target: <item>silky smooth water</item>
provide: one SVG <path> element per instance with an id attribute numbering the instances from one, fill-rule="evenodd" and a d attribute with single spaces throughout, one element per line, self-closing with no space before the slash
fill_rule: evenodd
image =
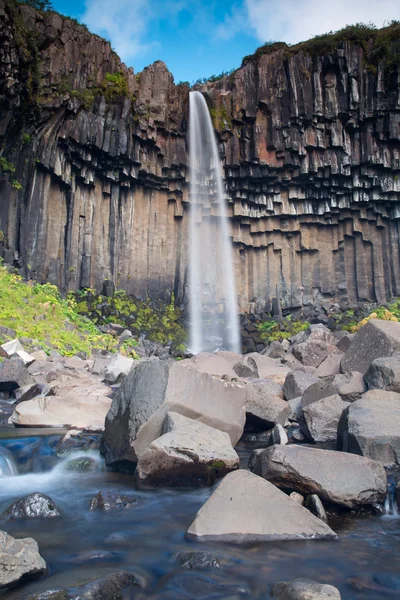
<path id="1" fill-rule="evenodd" d="M 229 231 L 223 181 L 217 143 L 206 101 L 200 92 L 194 91 L 189 94 L 190 109 L 189 142 L 190 174 L 189 280 L 190 341 L 188 346 L 194 354 L 204 351 L 214 351 L 221 347 L 236 352 L 240 352 L 240 338 L 237 300 L 235 286 L 232 247 Z"/>
<path id="2" fill-rule="evenodd" d="M 86 580 L 119 570 L 131 571 L 143 582 L 144 590 L 137 595 L 125 597 L 146 600 L 265 600 L 272 599 L 271 588 L 277 582 L 303 576 L 339 587 L 343 600 L 370 600 L 399 598 L 400 581 L 398 560 L 400 545 L 400 519 L 375 516 L 353 517 L 344 513 L 330 523 L 339 536 L 339 541 L 312 541 L 274 542 L 244 546 L 213 543 L 202 543 L 185 539 L 185 533 L 199 509 L 214 490 L 207 488 L 189 491 L 159 489 L 145 491 L 135 489 L 133 477 L 102 471 L 100 460 L 96 471 L 88 473 L 74 473 L 65 470 L 65 459 L 57 459 L 54 450 L 58 439 L 51 430 L 38 432 L 35 437 L 26 431 L 28 447 L 36 449 L 36 460 L 30 463 L 35 472 L 28 472 L 24 462 L 24 474 L 0 480 L 0 514 L 13 501 L 35 491 L 48 494 L 63 512 L 62 518 L 2 522 L 0 528 L 17 538 L 32 537 L 37 540 L 41 553 L 49 566 L 49 575 L 38 581 L 28 582 L 0 594 L 1 600 L 20 600 L 29 593 L 64 587 L 72 587 Z M 89 510 L 90 501 L 100 490 L 132 495 L 139 501 L 136 507 L 121 511 L 93 512 Z M 172 560 L 175 552 L 208 551 L 220 559 L 220 568 L 206 571 L 187 571 Z M 8 446 L 19 465 L 24 461 L 22 433 L 8 430 L 0 434 L 0 447 Z M 238 451 L 244 469 L 253 446 L 239 444 Z"/>

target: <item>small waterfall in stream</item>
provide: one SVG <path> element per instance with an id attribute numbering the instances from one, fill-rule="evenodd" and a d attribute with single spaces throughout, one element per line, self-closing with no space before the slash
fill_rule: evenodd
<path id="1" fill-rule="evenodd" d="M 398 508 L 396 500 L 396 489 L 394 484 L 389 484 L 388 487 L 387 497 L 386 498 L 384 507 L 385 509 L 385 513 L 387 516 L 398 517 L 400 516 L 399 508 Z"/>
<path id="2" fill-rule="evenodd" d="M 15 476 L 19 474 L 17 465 L 15 460 L 12 454 L 8 449 L 4 447 L 0 447 L 0 478 L 5 477 Z"/>
<path id="3" fill-rule="evenodd" d="M 231 240 L 229 236 L 225 196 L 217 143 L 206 101 L 200 92 L 190 92 L 189 152 L 190 156 L 190 246 L 189 269 L 190 331 L 189 349 L 195 354 L 204 351 L 214 351 L 221 347 L 234 352 L 240 352 L 240 337 Z"/>

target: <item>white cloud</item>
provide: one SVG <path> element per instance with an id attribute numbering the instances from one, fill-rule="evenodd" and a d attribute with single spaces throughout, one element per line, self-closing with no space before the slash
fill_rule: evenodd
<path id="1" fill-rule="evenodd" d="M 228 40 L 234 37 L 237 33 L 242 32 L 248 27 L 248 16 L 246 8 L 240 4 L 234 4 L 232 7 L 231 12 L 224 17 L 224 21 L 217 26 L 216 31 L 216 36 L 224 40 Z"/>
<path id="2" fill-rule="evenodd" d="M 123 60 L 129 60 L 156 44 L 158 40 L 152 39 L 151 30 L 151 20 L 158 20 L 174 14 L 180 10 L 182 6 L 181 0 L 86 0 L 86 9 L 81 21 L 86 23 L 90 30 L 110 39 L 113 47 Z"/>
<path id="3" fill-rule="evenodd" d="M 399 18 L 400 14 L 399 0 L 281 0 L 275 4 L 268 0 L 245 0 L 250 23 L 259 40 L 263 42 L 273 40 L 294 43 L 306 40 L 315 35 L 337 30 L 348 24 L 373 22 L 380 27 L 387 21 Z"/>

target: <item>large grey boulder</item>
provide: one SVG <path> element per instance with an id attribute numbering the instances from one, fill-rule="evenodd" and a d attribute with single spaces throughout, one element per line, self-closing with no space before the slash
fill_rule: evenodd
<path id="1" fill-rule="evenodd" d="M 8 507 L 1 516 L 1 519 L 6 521 L 23 519 L 44 518 L 53 518 L 58 517 L 62 514 L 59 509 L 49 496 L 36 492 L 35 492 L 15 502 Z"/>
<path id="2" fill-rule="evenodd" d="M 368 457 L 386 466 L 400 463 L 400 394 L 384 390 L 370 390 L 363 395 L 361 399 L 350 405 L 343 413 L 338 426 L 338 446 L 342 451 L 357 454 Z"/>
<path id="3" fill-rule="evenodd" d="M 32 579 L 40 577 L 46 573 L 47 569 L 46 563 L 39 553 L 38 544 L 32 538 L 16 539 L 9 535 L 4 531 L 0 531 L 0 589 L 15 585 L 23 579 Z"/>
<path id="4" fill-rule="evenodd" d="M 256 352 L 253 352 L 242 357 L 241 359 L 233 368 L 238 377 L 257 378 L 263 379 L 268 378 L 281 385 L 282 385 L 290 369 L 282 364 L 279 360 L 273 359 L 267 356 L 262 355 Z"/>
<path id="5" fill-rule="evenodd" d="M 339 374 L 341 365 L 342 354 L 329 354 L 327 358 L 319 365 L 314 374 L 318 377 L 327 377 L 333 375 Z"/>
<path id="6" fill-rule="evenodd" d="M 310 386 L 319 381 L 318 377 L 314 376 L 313 374 L 307 373 L 300 371 L 291 371 L 286 377 L 283 388 L 283 390 L 286 400 L 290 400 L 302 396 L 303 394 Z"/>
<path id="7" fill-rule="evenodd" d="M 341 600 L 341 595 L 338 589 L 330 585 L 325 584 L 321 584 L 311 580 L 301 578 L 290 582 L 281 582 L 275 585 L 274 586 L 272 592 L 273 598 L 277 600 Z"/>
<path id="8" fill-rule="evenodd" d="M 319 323 L 311 325 L 306 330 L 299 333 L 291 339 L 292 345 L 303 343 L 306 341 L 322 341 L 330 345 L 335 345 L 337 341 L 335 337 L 329 329 L 324 325 Z"/>
<path id="9" fill-rule="evenodd" d="M 303 408 L 323 398 L 329 397 L 337 394 L 341 397 L 343 401 L 352 402 L 360 398 L 363 393 L 367 391 L 367 387 L 362 373 L 356 372 L 351 372 L 344 374 L 339 374 L 321 379 L 306 389 L 302 397 L 302 406 Z"/>
<path id="10" fill-rule="evenodd" d="M 107 465 L 117 470 L 133 471 L 140 455 L 145 452 L 151 443 L 162 435 L 163 425 L 167 412 L 175 412 L 199 421 L 229 434 L 232 445 L 235 445 L 242 435 L 245 422 L 245 384 L 203 373 L 193 366 L 174 361 L 147 361 L 139 364 L 128 375 L 113 401 L 107 417 L 101 446 Z"/>
<path id="11" fill-rule="evenodd" d="M 238 377 L 233 368 L 232 363 L 236 364 L 240 360 L 241 356 L 239 354 L 222 351 L 216 353 L 208 353 L 204 352 L 194 356 L 190 359 L 183 361 L 183 364 L 187 363 L 190 366 L 195 366 L 200 372 L 221 377 L 225 375 L 232 378 Z"/>
<path id="12" fill-rule="evenodd" d="M 106 371 L 104 377 L 105 382 L 110 384 L 121 383 L 135 365 L 137 362 L 133 359 L 120 354 L 116 354 L 112 359 L 107 366 Z"/>
<path id="13" fill-rule="evenodd" d="M 366 373 L 370 365 L 375 359 L 390 356 L 400 352 L 400 323 L 395 322 L 372 319 L 362 327 L 355 336 L 349 348 L 342 359 L 341 367 L 342 371 L 357 371 L 362 373 Z"/>
<path id="14" fill-rule="evenodd" d="M 11 418 L 12 422 L 17 426 L 34 427 L 43 426 L 56 427 L 82 428 L 94 431 L 103 430 L 106 416 L 111 406 L 112 400 L 104 396 L 81 393 L 82 394 L 70 395 L 38 397 L 18 404 L 15 408 Z"/>
<path id="15" fill-rule="evenodd" d="M 391 391 L 398 393 L 400 392 L 400 353 L 392 356 L 375 359 L 370 365 L 365 375 L 365 380 L 369 389 L 381 389 Z"/>
<path id="16" fill-rule="evenodd" d="M 343 402 L 340 396 L 337 394 L 332 396 L 322 399 L 310 404 L 302 409 L 302 418 L 300 421 L 300 427 L 307 438 L 314 442 L 329 442 L 336 441 L 337 437 L 337 430 L 339 421 L 344 408 Z"/>
<path id="17" fill-rule="evenodd" d="M 226 476 L 197 514 L 187 533 L 187 537 L 203 541 L 215 541 L 241 543 L 248 543 L 260 541 L 277 540 L 332 539 L 338 537 L 331 529 L 299 504 L 270 483 L 245 470 L 238 470 Z"/>
<path id="18" fill-rule="evenodd" d="M 266 428 L 270 428 L 277 424 L 284 425 L 291 409 L 287 402 L 282 399 L 282 386 L 271 380 L 265 379 L 252 383 L 247 383 L 245 390 L 245 408 L 248 420 L 259 422 Z"/>
<path id="19" fill-rule="evenodd" d="M 329 351 L 327 344 L 323 341 L 318 341 L 309 340 L 295 345 L 292 350 L 294 356 L 304 365 L 308 366 L 317 367 L 328 357 Z"/>
<path id="20" fill-rule="evenodd" d="M 223 476 L 239 467 L 239 457 L 232 447 L 229 435 L 202 423 L 173 412 L 168 412 L 163 427 L 163 435 L 152 442 L 140 458 L 135 473 L 137 481 L 141 484 L 153 486 L 180 487 L 191 487 L 214 484 L 216 478 Z"/>
<path id="21" fill-rule="evenodd" d="M 259 452 L 256 457 L 250 460 L 249 465 L 253 472 L 263 477 L 280 488 L 298 492 L 302 494 L 317 494 L 323 502 L 333 503 L 350 508 L 361 505 L 382 502 L 386 496 L 387 486 L 386 470 L 378 463 L 366 458 L 345 453 L 300 446 L 288 445 L 290 446 L 273 446 Z"/>
<path id="22" fill-rule="evenodd" d="M 0 363 L 0 392 L 7 391 L 12 391 L 18 388 L 33 384 L 35 383 L 34 378 L 30 375 L 24 362 L 19 356 L 13 356 L 9 359 L 6 359 Z"/>

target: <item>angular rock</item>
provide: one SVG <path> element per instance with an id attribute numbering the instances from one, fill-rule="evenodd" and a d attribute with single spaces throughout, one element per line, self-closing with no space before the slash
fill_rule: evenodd
<path id="1" fill-rule="evenodd" d="M 326 343 L 330 345 L 335 345 L 336 341 L 335 337 L 332 333 L 325 325 L 319 323 L 310 325 L 306 330 L 299 333 L 291 339 L 292 344 L 294 345 L 306 342 L 307 341 L 317 342 L 321 341 Z"/>
<path id="2" fill-rule="evenodd" d="M 256 382 L 246 384 L 245 406 L 247 417 L 247 424 L 252 423 L 259 428 L 264 429 L 272 427 L 276 424 L 284 425 L 290 412 L 290 407 L 287 402 L 282 399 L 282 389 L 280 385 L 270 380 L 261 380 Z"/>
<path id="3" fill-rule="evenodd" d="M 292 492 L 290 495 L 290 498 L 297 502 L 301 505 L 305 504 L 304 503 L 304 497 L 300 494 L 296 492 Z"/>
<path id="4" fill-rule="evenodd" d="M 342 371 L 357 371 L 365 374 L 372 362 L 376 359 L 393 355 L 400 352 L 400 323 L 395 322 L 372 319 L 362 326 L 355 336 L 349 348 L 343 358 L 341 364 Z"/>
<path id="5" fill-rule="evenodd" d="M 369 389 L 381 389 L 398 393 L 400 393 L 400 353 L 392 356 L 375 359 L 370 365 L 364 377 Z"/>
<path id="6" fill-rule="evenodd" d="M 190 366 L 195 366 L 200 372 L 221 377 L 225 375 L 229 377 L 236 378 L 237 376 L 233 368 L 233 363 L 235 364 L 241 358 L 239 354 L 222 351 L 215 353 L 206 353 L 204 352 L 192 357 L 191 360 L 183 361 L 183 365 L 187 363 Z"/>
<path id="7" fill-rule="evenodd" d="M 361 399 L 353 403 L 344 411 L 338 427 L 338 448 L 344 452 L 348 452 L 368 457 L 386 466 L 400 463 L 400 394 L 383 390 L 371 390 L 362 395 Z"/>
<path id="8" fill-rule="evenodd" d="M 304 365 L 309 366 L 317 367 L 327 358 L 329 351 L 326 343 L 322 341 L 308 341 L 295 345 L 292 350 L 295 357 Z"/>
<path id="9" fill-rule="evenodd" d="M 107 383 L 112 384 L 119 383 L 124 380 L 131 370 L 134 365 L 137 364 L 135 360 L 131 358 L 124 356 L 118 353 L 111 361 L 108 366 L 105 374 L 104 379 Z"/>
<path id="10" fill-rule="evenodd" d="M 17 539 L 0 530 L 0 589 L 14 585 L 25 579 L 34 579 L 40 577 L 46 573 L 47 569 L 46 563 L 40 554 L 37 542 L 31 538 Z"/>
<path id="11" fill-rule="evenodd" d="M 211 569 L 220 567 L 219 559 L 210 553 L 196 551 L 198 552 L 180 552 L 175 554 L 172 558 L 179 563 L 182 568 L 189 569 Z"/>
<path id="12" fill-rule="evenodd" d="M 271 437 L 269 441 L 269 446 L 276 445 L 284 445 L 288 444 L 288 437 L 286 432 L 282 425 L 278 424 L 273 427 L 271 434 Z"/>
<path id="13" fill-rule="evenodd" d="M 330 585 L 318 583 L 314 581 L 306 579 L 297 579 L 290 582 L 281 582 L 275 585 L 274 586 L 272 592 L 273 598 L 277 600 L 341 600 L 341 595 L 338 589 Z"/>
<path id="14" fill-rule="evenodd" d="M 41 397 L 21 403 L 16 406 L 11 418 L 14 425 L 18 426 L 33 427 L 38 426 L 61 427 L 71 427 L 82 428 L 95 431 L 104 429 L 105 418 L 111 406 L 112 401 L 109 397 L 90 395 L 76 395 L 72 396 L 53 396 Z"/>
<path id="15" fill-rule="evenodd" d="M 144 485 L 174 487 L 194 487 L 213 484 L 216 478 L 223 476 L 239 467 L 239 457 L 232 447 L 229 435 L 202 423 L 173 412 L 168 412 L 163 427 L 163 435 L 151 443 L 146 451 L 140 457 L 135 474 L 138 482 Z"/>
<path id="16" fill-rule="evenodd" d="M 90 505 L 90 511 L 96 510 L 106 512 L 117 509 L 119 510 L 132 508 L 138 505 L 138 501 L 135 497 L 131 496 L 121 495 L 119 493 L 115 493 L 107 491 L 105 492 L 99 491 L 97 495 L 91 500 Z"/>
<path id="17" fill-rule="evenodd" d="M 11 358 L 7 359 L 0 363 L 0 391 L 12 391 L 20 387 L 34 384 L 35 380 L 30 375 L 22 359 L 16 355 Z"/>
<path id="18" fill-rule="evenodd" d="M 67 357 L 64 363 L 65 368 L 73 370 L 83 370 L 85 369 L 87 365 L 87 361 L 86 361 L 81 358 L 77 356 L 70 356 L 72 357 Z"/>
<path id="19" fill-rule="evenodd" d="M 344 409 L 343 402 L 340 396 L 336 395 L 327 397 L 310 404 L 302 409 L 302 415 L 303 419 L 300 422 L 300 426 L 304 434 L 313 442 L 332 442 L 337 440 L 337 431 L 339 420 Z"/>
<path id="20" fill-rule="evenodd" d="M 60 440 L 56 446 L 55 451 L 58 457 L 65 457 L 72 453 L 98 449 L 100 441 L 100 434 L 94 434 L 88 435 L 77 429 L 72 429 L 67 432 Z"/>
<path id="21" fill-rule="evenodd" d="M 318 367 L 315 372 L 315 376 L 320 377 L 325 377 L 338 374 L 340 373 L 340 369 L 342 356 L 341 354 L 330 354 Z"/>
<path id="22" fill-rule="evenodd" d="M 295 370 L 297 371 L 291 371 L 286 377 L 285 382 L 283 388 L 284 395 L 287 401 L 301 396 L 312 384 L 319 382 L 318 378 L 312 374 Z"/>
<path id="23" fill-rule="evenodd" d="M 356 334 L 354 334 L 346 332 L 339 332 L 337 333 L 342 333 L 344 335 L 341 335 L 336 344 L 336 346 L 341 352 L 346 353 L 350 346 Z"/>
<path id="24" fill-rule="evenodd" d="M 140 363 L 130 372 L 113 401 L 111 409 L 106 418 L 106 425 L 102 443 L 102 449 L 107 465 L 119 470 L 133 470 L 138 459 L 154 440 L 162 436 L 162 428 L 167 412 L 175 412 L 200 421 L 216 429 L 227 432 L 230 436 L 232 445 L 235 445 L 242 435 L 245 421 L 245 384 L 215 377 L 199 371 L 194 367 L 174 361 L 148 361 Z"/>
<path id="25" fill-rule="evenodd" d="M 50 387 L 43 384 L 34 383 L 19 388 L 14 391 L 14 396 L 16 400 L 15 404 L 26 401 L 30 400 L 40 395 L 45 396 L 50 391 Z"/>
<path id="26" fill-rule="evenodd" d="M 338 394 L 345 401 L 352 402 L 359 399 L 363 393 L 367 390 L 363 375 L 358 372 L 350 372 L 352 373 L 341 374 L 324 378 L 313 384 L 305 391 L 302 397 L 302 406 L 303 408 L 318 400 Z"/>
<path id="27" fill-rule="evenodd" d="M 295 501 L 268 482 L 245 470 L 239 470 L 226 476 L 197 514 L 187 533 L 189 538 L 201 541 L 218 541 L 232 543 L 247 543 L 272 540 L 333 539 L 337 537 L 330 528 Z"/>
<path id="28" fill-rule="evenodd" d="M 62 514 L 59 509 L 49 496 L 36 492 L 25 497 L 13 503 L 5 510 L 1 516 L 1 519 L 6 521 L 13 520 L 39 518 L 51 518 L 58 517 Z"/>
<path id="29" fill-rule="evenodd" d="M 249 467 L 255 473 L 263 477 L 280 488 L 295 491 L 302 494 L 318 494 L 322 501 L 339 505 L 349 508 L 365 504 L 369 505 L 378 502 L 382 502 L 386 496 L 387 484 L 386 472 L 382 466 L 376 462 L 366 458 L 345 453 L 293 445 L 286 446 L 273 446 L 258 453 L 257 459 L 249 462 Z"/>
<path id="30" fill-rule="evenodd" d="M 298 420 L 301 416 L 302 406 L 302 399 L 303 398 L 299 397 L 298 398 L 294 398 L 288 401 L 288 403 L 290 407 L 290 412 L 288 416 L 288 420 L 291 421 L 298 422 Z"/>
<path id="31" fill-rule="evenodd" d="M 102 577 L 89 580 L 78 586 L 64 589 L 59 588 L 44 592 L 34 593 L 24 597 L 24 600 L 122 600 L 126 598 L 134 598 L 137 591 L 141 586 L 140 580 L 131 573 L 123 571 L 116 571 L 118 572 L 109 573 Z"/>
<path id="32" fill-rule="evenodd" d="M 6 358 L 12 358 L 10 357 L 20 351 L 24 351 L 23 347 L 18 339 L 13 339 L 0 346 L 0 356 Z"/>
<path id="33" fill-rule="evenodd" d="M 328 518 L 326 512 L 322 503 L 318 495 L 313 493 L 312 495 L 307 496 L 305 504 L 306 508 L 313 514 L 324 522 L 328 524 Z"/>

